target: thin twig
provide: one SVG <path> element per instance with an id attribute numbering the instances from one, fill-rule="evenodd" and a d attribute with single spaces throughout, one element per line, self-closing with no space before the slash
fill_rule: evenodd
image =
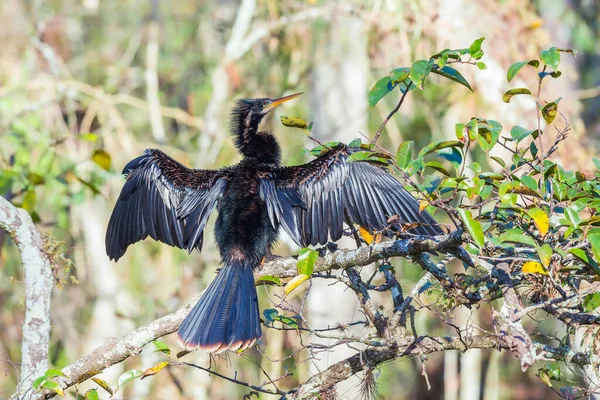
<path id="1" fill-rule="evenodd" d="M 409 79 L 409 83 L 406 87 L 406 89 L 402 95 L 397 105 L 396 106 L 389 114 L 382 123 L 371 142 L 371 145 L 375 145 L 380 136 L 382 131 L 387 124 L 391 118 L 400 108 L 403 103 L 406 96 L 408 94 L 413 83 Z"/>

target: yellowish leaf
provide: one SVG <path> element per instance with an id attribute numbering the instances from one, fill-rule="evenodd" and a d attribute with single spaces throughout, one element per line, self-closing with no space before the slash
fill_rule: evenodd
<path id="1" fill-rule="evenodd" d="M 371 244 L 372 243 L 374 238 L 372 234 L 368 231 L 362 227 L 359 227 L 358 231 L 360 235 L 365 241 L 367 244 Z"/>
<path id="2" fill-rule="evenodd" d="M 99 149 L 93 152 L 92 159 L 94 163 L 95 163 L 105 170 L 109 170 L 111 165 L 111 156 L 106 151 Z"/>
<path id="3" fill-rule="evenodd" d="M 420 202 L 419 200 L 419 213 L 420 213 L 424 210 L 429 206 L 429 202 L 421 200 Z"/>
<path id="4" fill-rule="evenodd" d="M 531 29 L 537 29 L 543 26 L 544 24 L 544 20 L 540 18 L 536 18 L 527 25 L 526 28 Z"/>
<path id="5" fill-rule="evenodd" d="M 360 236 L 364 239 L 366 243 L 370 245 L 374 242 L 376 243 L 380 243 L 382 241 L 383 237 L 382 233 L 378 233 L 374 235 L 372 233 L 365 229 L 361 227 L 359 227 L 359 232 Z"/>
<path id="6" fill-rule="evenodd" d="M 524 263 L 522 267 L 522 272 L 525 274 L 538 274 L 547 275 L 547 272 L 543 266 L 538 262 L 534 261 L 530 261 L 525 263 Z"/>
<path id="7" fill-rule="evenodd" d="M 549 220 L 548 216 L 544 210 L 540 208 L 536 207 L 528 210 L 527 213 L 532 219 L 541 236 L 545 236 L 549 228 Z"/>
<path id="8" fill-rule="evenodd" d="M 113 395 L 113 391 L 109 384 L 105 381 L 99 378 L 95 377 L 93 377 L 92 380 L 105 390 L 107 392 L 111 395 Z"/>
<path id="9" fill-rule="evenodd" d="M 284 289 L 285 294 L 287 295 L 297 287 L 303 282 L 309 279 L 309 276 L 305 274 L 299 274 L 287 283 Z"/>
<path id="10" fill-rule="evenodd" d="M 171 363 L 167 361 L 165 361 L 159 363 L 152 367 L 145 370 L 141 378 L 142 379 L 143 379 L 149 376 L 155 375 L 168 365 Z"/>
<path id="11" fill-rule="evenodd" d="M 280 118 L 282 123 L 284 126 L 298 128 L 302 129 L 306 129 L 308 128 L 308 124 L 302 119 L 297 117 L 293 117 L 281 116 Z"/>

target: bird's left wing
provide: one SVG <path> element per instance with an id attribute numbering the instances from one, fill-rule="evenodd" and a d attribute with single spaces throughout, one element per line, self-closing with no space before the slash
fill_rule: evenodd
<path id="1" fill-rule="evenodd" d="M 270 219 L 274 226 L 279 222 L 286 232 L 301 246 L 322 244 L 340 239 L 343 233 L 344 213 L 346 209 L 352 219 L 361 226 L 371 231 L 382 230 L 388 226 L 388 218 L 397 214 L 402 223 L 417 224 L 407 232 L 424 235 L 435 235 L 443 233 L 435 221 L 426 211 L 420 212 L 418 201 L 395 179 L 386 170 L 365 162 L 348 162 L 348 157 L 357 150 L 343 145 L 338 145 L 307 164 L 278 169 L 261 180 L 261 196 L 266 201 Z"/>
<path id="2" fill-rule="evenodd" d="M 222 171 L 189 169 L 171 158 L 159 150 L 146 150 L 145 154 L 129 162 L 122 172 L 127 178 L 110 219 L 105 239 L 107 255 L 117 261 L 125 252 L 128 246 L 149 237 L 167 244 L 191 251 L 195 248 L 201 250 L 203 239 L 203 230 L 212 211 L 227 186 L 227 177 Z"/>

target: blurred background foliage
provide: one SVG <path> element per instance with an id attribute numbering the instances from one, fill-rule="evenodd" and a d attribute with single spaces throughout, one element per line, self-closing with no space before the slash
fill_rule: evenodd
<path id="1" fill-rule="evenodd" d="M 502 93 L 508 89 L 504 72 L 515 61 L 535 58 L 541 48 L 553 46 L 578 49 L 578 58 L 563 57 L 563 78 L 549 85 L 547 99 L 562 96 L 561 109 L 573 127 L 568 146 L 561 147 L 555 156 L 566 169 L 589 169 L 600 138 L 600 3 L 592 0 L 548 1 L 494 0 L 463 1 L 385 0 L 360 1 L 290 0 L 124 1 L 115 0 L 2 0 L 0 10 L 0 193 L 31 213 L 37 223 L 48 232 L 49 249 L 55 254 L 57 284 L 52 301 L 51 365 L 61 368 L 95 348 L 109 337 L 121 335 L 177 308 L 208 284 L 219 258 L 209 233 L 202 254 L 186 254 L 151 241 L 133 247 L 117 265 L 109 262 L 104 252 L 104 234 L 110 210 L 123 183 L 120 172 L 125 163 L 149 147 L 159 147 L 183 163 L 197 167 L 219 167 L 238 160 L 227 131 L 229 109 L 238 97 L 274 97 L 303 90 L 306 96 L 281 110 L 279 115 L 299 116 L 314 122 L 312 134 L 320 140 L 349 140 L 373 133 L 398 100 L 390 95 L 370 110 L 366 92 L 389 71 L 447 48 L 460 48 L 485 35 L 487 69 L 461 68 L 475 92 L 434 78 L 426 91 L 414 91 L 383 133 L 380 144 L 393 152 L 403 140 L 414 140 L 418 150 L 434 139 L 454 138 L 454 125 L 480 114 L 509 126 L 533 120 L 534 106 L 514 100 L 510 105 L 501 102 Z M 428 392 L 416 359 L 386 364 L 378 378 L 381 394 L 389 399 L 434 398 L 534 399 L 554 395 L 530 372 L 523 375 L 510 355 L 477 350 L 464 355 L 453 353 L 431 355 L 427 364 L 432 389 Z M 295 333 L 268 330 L 260 350 L 216 362 L 221 371 L 239 371 L 238 378 L 255 383 L 264 381 L 259 365 L 272 376 L 295 372 L 281 384 L 293 386 L 314 370 L 299 352 L 281 364 L 268 361 L 292 354 L 300 345 Z M 16 247 L 0 232 L 0 357 L 19 363 L 23 306 L 22 272 Z M 240 388 L 195 370 L 169 369 L 167 373 L 130 385 L 124 394 L 133 399 L 230 399 Z M 331 325 L 350 321 L 357 304 L 343 304 L 343 296 L 315 289 L 311 296 L 315 317 Z M 300 148 L 312 146 L 300 130 L 284 128 L 276 116 L 265 124 L 281 139 L 285 164 L 296 164 L 308 159 Z M 152 350 L 102 373 L 102 378 L 113 383 L 124 369 L 150 367 L 162 358 Z M 422 274 L 418 267 L 406 265 L 396 269 L 403 285 L 411 286 Z M 13 391 L 17 379 L 8 365 L 0 380 L 0 399 Z M 439 320 L 418 320 L 423 331 L 443 334 Z M 454 317 L 457 324 L 467 324 L 478 318 L 468 311 Z M 284 239 L 277 252 L 284 255 L 298 250 Z M 210 360 L 206 354 L 190 354 L 190 361 L 206 365 Z M 322 366 L 342 358 L 342 352 L 322 360 Z M 350 385 L 345 396 L 356 397 L 358 390 Z M 261 294 L 261 306 L 268 307 L 268 299 Z M 174 338 L 164 340 L 176 349 Z M 518 79 L 536 79 L 523 73 Z"/>

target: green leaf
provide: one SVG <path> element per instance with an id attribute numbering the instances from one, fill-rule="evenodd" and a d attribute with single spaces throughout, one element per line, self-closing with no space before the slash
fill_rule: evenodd
<path id="1" fill-rule="evenodd" d="M 510 82 L 526 64 L 536 68 L 540 65 L 538 60 L 531 60 L 529 61 L 525 61 L 517 62 L 511 65 L 508 70 L 507 73 L 507 81 Z"/>
<path id="2" fill-rule="evenodd" d="M 85 394 L 85 400 L 99 400 L 99 396 L 97 390 L 95 389 L 89 389 Z"/>
<path id="3" fill-rule="evenodd" d="M 481 62 L 477 62 L 476 64 L 479 70 L 485 70 L 487 69 L 487 65 L 485 63 Z"/>
<path id="4" fill-rule="evenodd" d="M 458 208 L 457 210 L 460 217 L 469 233 L 479 248 L 483 248 L 485 239 L 483 231 L 481 225 L 478 221 L 474 220 L 470 211 L 462 208 Z"/>
<path id="5" fill-rule="evenodd" d="M 591 245 L 592 251 L 594 257 L 597 262 L 600 262 L 600 231 L 599 233 L 597 229 L 593 229 L 594 232 L 588 234 L 588 239 Z"/>
<path id="6" fill-rule="evenodd" d="M 131 381 L 140 377 L 143 375 L 143 371 L 137 369 L 133 369 L 133 370 L 126 371 L 125 373 L 121 374 L 118 380 L 117 386 L 120 388 Z"/>
<path id="7" fill-rule="evenodd" d="M 49 390 L 63 397 L 65 396 L 62 387 L 56 382 L 48 380 L 46 380 L 42 382 L 40 386 L 41 388 Z"/>
<path id="8" fill-rule="evenodd" d="M 156 349 L 155 353 L 156 352 L 161 352 L 165 354 L 170 355 L 171 354 L 171 350 L 167 344 L 159 340 L 156 340 L 152 342 Z"/>
<path id="9" fill-rule="evenodd" d="M 547 103 L 542 109 L 541 112 L 544 119 L 548 125 L 552 123 L 555 118 L 557 114 L 557 104 L 554 102 L 549 102 L 551 103 Z"/>
<path id="10" fill-rule="evenodd" d="M 536 131 L 534 130 L 527 130 L 520 126 L 516 125 L 511 128 L 510 134 L 513 139 L 514 140 L 518 143 L 525 139 L 526 138 L 534 132 Z"/>
<path id="11" fill-rule="evenodd" d="M 278 321 L 295 329 L 298 329 L 299 327 L 297 320 L 293 318 L 283 315 L 279 315 L 274 316 L 274 320 Z"/>
<path id="12" fill-rule="evenodd" d="M 459 147 L 461 148 L 465 145 L 459 141 L 441 141 L 439 142 L 435 142 L 428 145 L 421 149 L 419 153 L 419 157 L 423 157 L 426 155 L 441 149 L 451 147 Z"/>
<path id="13" fill-rule="evenodd" d="M 439 69 L 435 65 L 430 72 L 432 72 L 439 75 L 458 83 L 464 86 L 470 90 L 473 91 L 470 85 L 466 79 L 455 69 L 448 66 L 444 66 L 443 68 Z"/>
<path id="14" fill-rule="evenodd" d="M 304 248 L 300 250 L 296 264 L 298 273 L 300 274 L 304 274 L 310 277 L 313 271 L 314 266 L 318 258 L 318 251 L 307 248 Z"/>
<path id="15" fill-rule="evenodd" d="M 461 140 L 464 138 L 465 124 L 463 123 L 457 123 L 455 126 L 455 132 L 457 139 Z"/>
<path id="16" fill-rule="evenodd" d="M 558 362 L 551 362 L 553 363 L 549 363 L 546 367 L 552 380 L 560 381 L 560 376 L 561 372 L 560 370 L 560 366 Z"/>
<path id="17" fill-rule="evenodd" d="M 520 95 L 531 95 L 531 91 L 529 89 L 525 88 L 514 88 L 516 89 L 511 89 L 504 93 L 503 97 L 503 101 L 507 103 L 510 103 L 510 101 L 513 96 Z"/>
<path id="18" fill-rule="evenodd" d="M 488 121 L 481 122 L 478 126 L 478 134 L 477 139 L 479 144 L 483 150 L 487 152 L 491 150 L 496 144 L 501 133 L 502 129 L 502 125 L 498 122 L 494 120 L 486 120 Z"/>
<path id="19" fill-rule="evenodd" d="M 450 174 L 442 164 L 436 161 L 430 161 L 426 163 L 425 162 L 425 167 L 429 167 L 447 176 L 450 176 Z"/>
<path id="20" fill-rule="evenodd" d="M 375 85 L 370 91 L 368 97 L 369 95 L 369 106 L 374 107 L 381 99 L 392 91 L 396 85 L 392 84 L 392 80 L 388 75 L 378 81 Z"/>
<path id="21" fill-rule="evenodd" d="M 563 72 L 559 71 L 555 71 L 549 72 L 542 71 L 538 73 L 539 78 L 542 79 L 546 77 L 546 76 L 550 76 L 554 78 L 557 78 L 561 76 Z"/>
<path id="22" fill-rule="evenodd" d="M 600 159 L 595 157 L 592 157 L 592 161 L 594 165 L 596 168 L 596 169 L 600 170 Z"/>
<path id="23" fill-rule="evenodd" d="M 589 257 L 587 253 L 581 248 L 573 248 L 568 251 L 592 270 L 596 275 L 600 276 L 600 267 L 594 259 Z"/>
<path id="24" fill-rule="evenodd" d="M 499 235 L 499 238 L 502 243 L 514 243 L 523 244 L 535 247 L 536 243 L 535 243 L 534 239 L 527 235 L 521 230 L 517 228 L 513 228 Z"/>
<path id="25" fill-rule="evenodd" d="M 532 190 L 532 189 L 528 187 L 523 185 L 519 185 L 519 186 L 509 188 L 507 192 L 522 195 L 535 197 L 541 199 L 541 197 L 537 190 Z"/>
<path id="26" fill-rule="evenodd" d="M 454 168 L 458 170 L 463 161 L 463 157 L 460 151 L 455 147 L 446 148 L 436 151 L 436 154 L 440 157 L 450 162 Z"/>
<path id="27" fill-rule="evenodd" d="M 410 68 L 406 67 L 402 67 L 400 68 L 394 69 L 390 74 L 391 82 L 394 86 L 402 82 L 407 78 L 409 77 L 410 73 Z"/>
<path id="28" fill-rule="evenodd" d="M 477 139 L 478 135 L 478 121 L 476 118 L 472 118 L 466 125 L 465 123 L 465 128 L 468 134 L 468 139 L 472 141 Z"/>
<path id="29" fill-rule="evenodd" d="M 355 138 L 355 139 L 351 141 L 348 145 L 348 147 L 352 147 L 350 148 L 357 147 L 361 147 L 359 146 L 363 143 L 362 142 L 360 138 Z"/>
<path id="30" fill-rule="evenodd" d="M 36 192 L 34 188 L 32 188 L 25 193 L 21 207 L 29 213 L 31 214 L 34 210 L 36 203 Z"/>
<path id="31" fill-rule="evenodd" d="M 282 284 L 281 279 L 275 276 L 269 275 L 266 275 L 259 277 L 256 281 L 257 284 L 262 283 L 271 283 L 276 285 L 279 286 Z"/>
<path id="32" fill-rule="evenodd" d="M 533 190 L 538 190 L 538 183 L 535 179 L 528 175 L 524 175 L 519 178 L 519 179 L 521 183 Z"/>
<path id="33" fill-rule="evenodd" d="M 111 165 L 111 156 L 105 151 L 101 149 L 99 149 L 93 152 L 92 158 L 93 162 L 100 166 L 101 168 L 105 170 L 109 170 Z"/>
<path id="34" fill-rule="evenodd" d="M 413 63 L 410 70 L 410 78 L 417 88 L 422 90 L 424 82 L 426 78 L 432 70 L 434 63 L 434 59 L 428 60 L 419 60 Z"/>
<path id="35" fill-rule="evenodd" d="M 42 176 L 36 173 L 31 172 L 27 174 L 27 179 L 29 182 L 30 183 L 35 186 L 45 183 L 45 178 Z"/>
<path id="36" fill-rule="evenodd" d="M 437 64 L 440 68 L 442 68 L 447 64 L 449 57 L 449 53 L 447 50 L 443 50 L 445 51 L 440 52 L 438 58 L 438 55 L 433 56 L 432 58 L 436 58 L 438 59 Z"/>
<path id="37" fill-rule="evenodd" d="M 267 309 L 263 310 L 263 314 L 266 320 L 271 323 L 274 321 L 275 321 L 275 317 L 278 315 L 278 311 L 275 309 L 270 308 L 272 309 Z"/>
<path id="38" fill-rule="evenodd" d="M 281 122 L 284 126 L 289 127 L 303 129 L 307 129 L 308 125 L 306 121 L 298 117 L 293 117 L 281 116 L 280 118 Z"/>
<path id="39" fill-rule="evenodd" d="M 543 266 L 547 268 L 550 264 L 552 255 L 553 255 L 553 251 L 549 244 L 546 243 L 542 245 L 543 246 L 537 248 L 538 255 Z"/>
<path id="40" fill-rule="evenodd" d="M 331 141 L 332 142 L 327 142 L 310 149 L 309 153 L 314 156 L 317 157 L 321 155 L 321 154 L 330 150 L 341 144 L 341 142 Z"/>
<path id="41" fill-rule="evenodd" d="M 586 295 L 583 300 L 583 305 L 586 312 L 591 312 L 597 309 L 600 305 L 600 293 L 591 293 L 587 295 Z"/>
<path id="42" fill-rule="evenodd" d="M 483 37 L 478 39 L 477 39 L 470 45 L 469 50 L 468 49 L 470 55 L 474 58 L 478 59 L 479 58 L 483 55 L 483 51 L 482 53 L 481 48 L 482 42 L 486 39 Z"/>
<path id="43" fill-rule="evenodd" d="M 43 382 L 47 379 L 46 378 L 45 376 L 40 376 L 33 381 L 32 386 L 35 390 L 38 390 L 42 382 Z"/>
<path id="44" fill-rule="evenodd" d="M 578 212 L 574 209 L 571 207 L 567 207 L 563 210 L 565 211 L 565 215 L 569 220 L 574 227 L 577 228 L 581 222 L 581 219 Z"/>
<path id="45" fill-rule="evenodd" d="M 492 193 L 493 187 L 492 185 L 487 185 L 483 186 L 479 193 L 479 196 L 484 200 L 488 198 L 491 194 Z"/>
<path id="46" fill-rule="evenodd" d="M 57 369 L 50 369 L 46 371 L 44 375 L 46 379 L 51 379 L 55 377 L 61 376 L 65 376 L 63 372 L 61 370 Z"/>
<path id="47" fill-rule="evenodd" d="M 396 161 L 400 169 L 405 170 L 407 169 L 412 159 L 414 146 L 414 141 L 405 141 L 400 145 L 396 154 Z"/>
<path id="48" fill-rule="evenodd" d="M 550 66 L 553 70 L 557 70 L 560 63 L 560 53 L 556 47 L 551 47 L 550 49 L 541 51 L 540 56 L 541 60 L 545 65 Z"/>
<path id="49" fill-rule="evenodd" d="M 379 153 L 375 153 L 367 151 L 359 151 L 351 154 L 346 160 L 348 162 L 372 162 L 381 164 L 388 165 L 388 161 L 389 157 L 387 154 Z"/>
<path id="50" fill-rule="evenodd" d="M 490 158 L 497 162 L 503 169 L 504 167 L 505 169 L 506 165 L 505 161 L 500 158 L 496 156 L 491 156 Z"/>

